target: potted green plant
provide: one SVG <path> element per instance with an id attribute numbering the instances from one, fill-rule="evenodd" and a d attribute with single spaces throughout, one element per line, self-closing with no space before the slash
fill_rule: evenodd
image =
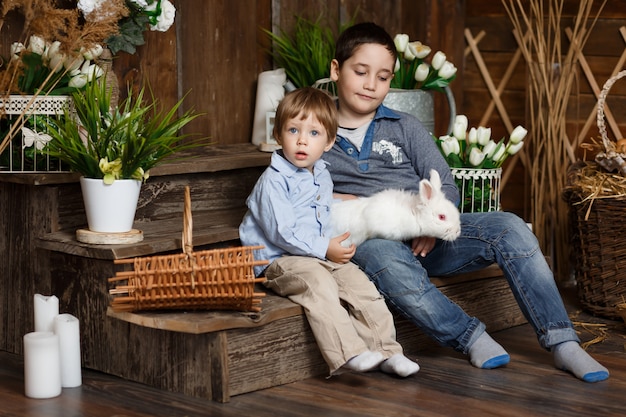
<path id="1" fill-rule="evenodd" d="M 190 109 L 181 115 L 177 114 L 184 98 L 180 100 L 168 111 L 162 111 L 153 95 L 147 100 L 145 85 L 134 95 L 129 91 L 128 97 L 116 107 L 111 107 L 111 89 L 99 79 L 87 84 L 84 90 L 72 93 L 72 105 L 59 120 L 48 124 L 47 130 L 52 139 L 48 144 L 50 155 L 56 157 L 72 171 L 81 174 L 81 187 L 90 231 L 105 233 L 127 232 L 131 230 L 141 183 L 148 178 L 149 170 L 163 162 L 164 158 L 182 150 L 197 146 L 198 143 L 182 141 L 190 135 L 181 135 L 180 130 L 199 115 Z M 132 209 L 132 213 L 123 216 L 116 212 L 122 205 Z M 117 197 L 112 194 L 119 188 L 125 189 L 130 193 L 125 197 Z M 102 197 L 102 201 L 92 203 L 90 197 Z M 107 220 L 97 219 L 97 212 L 104 214 Z M 123 219 L 122 223 L 109 224 L 110 220 Z"/>

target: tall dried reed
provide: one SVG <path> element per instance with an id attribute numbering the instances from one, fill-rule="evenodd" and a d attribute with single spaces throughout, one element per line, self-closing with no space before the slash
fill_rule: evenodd
<path id="1" fill-rule="evenodd" d="M 564 0 L 501 0 L 514 27 L 514 33 L 527 65 L 527 123 L 530 127 L 529 139 L 521 156 L 530 177 L 531 209 L 531 222 L 544 253 L 552 258 L 553 269 L 560 280 L 568 279 L 570 271 L 569 254 L 568 205 L 560 195 L 566 183 L 567 169 L 575 161 L 574 142 L 576 137 L 569 138 L 566 130 L 567 109 L 574 90 L 578 86 L 577 70 L 579 58 L 590 32 L 606 2 L 601 0 L 599 7 L 594 8 L 594 0 L 580 0 L 578 10 L 572 21 L 573 27 L 570 43 L 565 43 L 565 19 L 563 15 Z"/>

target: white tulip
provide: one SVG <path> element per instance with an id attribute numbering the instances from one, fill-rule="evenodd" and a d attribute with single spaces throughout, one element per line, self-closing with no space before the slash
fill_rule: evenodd
<path id="1" fill-rule="evenodd" d="M 82 48 L 81 49 L 83 57 L 87 60 L 92 60 L 99 57 L 102 53 L 104 49 L 100 44 L 95 44 L 94 46 L 88 49 Z"/>
<path id="2" fill-rule="evenodd" d="M 29 50 L 34 53 L 41 55 L 43 55 L 45 50 L 46 44 L 45 40 L 42 38 L 36 35 L 31 35 L 29 42 L 28 50 Z"/>
<path id="3" fill-rule="evenodd" d="M 453 130 L 453 134 L 457 139 L 464 140 L 466 137 L 467 128 L 468 124 L 468 118 L 464 115 L 457 115 L 454 123 Z"/>
<path id="4" fill-rule="evenodd" d="M 480 126 L 482 127 L 478 127 L 477 132 L 477 139 L 478 143 L 482 146 L 485 146 L 489 141 L 491 137 L 491 128 L 487 128 Z"/>
<path id="5" fill-rule="evenodd" d="M 441 51 L 439 51 L 434 54 L 431 64 L 432 66 L 435 70 L 439 70 L 443 65 L 446 61 L 446 55 Z"/>
<path id="6" fill-rule="evenodd" d="M 405 50 L 403 55 L 406 60 L 410 62 L 411 61 L 413 61 L 416 57 L 411 50 L 410 45 L 410 43 Z"/>
<path id="7" fill-rule="evenodd" d="M 25 46 L 20 42 L 13 42 L 10 47 L 11 59 L 13 61 L 19 59 L 19 55 L 25 48 Z"/>
<path id="8" fill-rule="evenodd" d="M 429 64 L 421 63 L 416 69 L 415 75 L 414 77 L 417 82 L 421 82 L 425 80 L 429 74 L 430 69 L 428 65 Z"/>
<path id="9" fill-rule="evenodd" d="M 49 65 L 51 69 L 55 72 L 59 72 L 63 69 L 66 58 L 66 57 L 63 53 L 59 52 L 50 57 Z"/>
<path id="10" fill-rule="evenodd" d="M 69 57 L 65 59 L 64 64 L 65 68 L 69 71 L 80 68 L 83 64 L 84 60 L 81 54 L 77 56 Z"/>
<path id="11" fill-rule="evenodd" d="M 511 144 L 507 149 L 507 153 L 510 155 L 513 155 L 517 153 L 522 147 L 524 144 L 523 140 L 515 144 Z"/>
<path id="12" fill-rule="evenodd" d="M 479 148 L 475 147 L 471 150 L 469 157 L 469 161 L 473 166 L 477 166 L 481 164 L 485 158 L 485 155 Z"/>
<path id="13" fill-rule="evenodd" d="M 452 153 L 458 155 L 460 152 L 460 145 L 458 141 L 455 137 L 447 135 L 439 138 L 442 142 L 441 143 L 442 151 L 446 157 Z"/>
<path id="14" fill-rule="evenodd" d="M 449 61 L 445 61 L 444 63 L 438 71 L 439 76 L 444 79 L 448 79 L 452 77 L 456 74 L 457 70 L 457 68 L 450 62 Z"/>
<path id="15" fill-rule="evenodd" d="M 510 142 L 514 144 L 518 143 L 524 139 L 527 133 L 527 130 L 521 126 L 517 126 L 513 131 L 510 136 Z"/>
<path id="16" fill-rule="evenodd" d="M 398 58 L 396 58 L 396 62 L 394 68 L 394 73 L 398 72 L 400 69 L 400 62 Z"/>
<path id="17" fill-rule="evenodd" d="M 418 41 L 414 41 L 416 42 L 410 42 L 408 45 L 408 49 L 410 49 L 412 54 L 417 58 L 419 59 L 423 59 L 430 54 L 431 50 L 431 48 L 426 45 L 424 45 L 420 42 Z"/>
<path id="18" fill-rule="evenodd" d="M 497 145 L 493 140 L 489 140 L 487 144 L 483 147 L 483 153 L 487 156 L 485 157 L 490 158 L 492 157 Z"/>
<path id="19" fill-rule="evenodd" d="M 467 138 L 469 144 L 476 144 L 478 141 L 477 132 L 476 128 L 472 127 L 469 131 Z"/>
<path id="20" fill-rule="evenodd" d="M 494 161 L 498 161 L 504 155 L 506 147 L 502 145 L 502 142 L 500 142 L 497 147 L 494 153 L 492 158 Z"/>
<path id="21" fill-rule="evenodd" d="M 406 34 L 397 34 L 394 39 L 394 43 L 398 52 L 403 54 L 406 49 L 409 42 L 409 36 Z"/>
<path id="22" fill-rule="evenodd" d="M 88 68 L 86 74 L 90 82 L 100 77 L 104 74 L 104 72 L 101 67 L 95 64 L 91 64 Z"/>
<path id="23" fill-rule="evenodd" d="M 85 86 L 88 81 L 88 77 L 87 74 L 81 73 L 70 79 L 67 86 L 77 88 L 79 89 Z"/>
<path id="24" fill-rule="evenodd" d="M 51 61 L 55 55 L 59 54 L 60 52 L 60 48 L 61 44 L 59 41 L 55 41 L 47 45 L 46 49 L 44 53 L 44 59 Z"/>

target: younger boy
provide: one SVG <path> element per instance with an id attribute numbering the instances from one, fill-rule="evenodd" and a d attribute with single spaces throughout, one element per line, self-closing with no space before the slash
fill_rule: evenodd
<path id="1" fill-rule="evenodd" d="M 313 333 L 332 375 L 342 368 L 362 372 L 380 367 L 383 371 L 405 377 L 418 372 L 419 366 L 404 356 L 401 347 L 396 340 L 393 320 L 384 300 L 364 273 L 349 261 L 355 252 L 355 247 L 344 248 L 340 243 L 350 235 L 333 236 L 329 222 L 333 185 L 325 163 L 319 158 L 334 144 L 337 128 L 336 109 L 333 101 L 325 92 L 312 88 L 302 88 L 286 95 L 279 105 L 275 116 L 274 137 L 283 148 L 272 155 L 271 164 L 261 176 L 247 200 L 248 210 L 240 226 L 240 239 L 244 245 L 264 245 L 257 255 L 257 259 L 267 259 L 271 264 L 263 271 L 262 265 L 254 268 L 257 275 L 265 274 L 267 287 L 303 306 Z"/>

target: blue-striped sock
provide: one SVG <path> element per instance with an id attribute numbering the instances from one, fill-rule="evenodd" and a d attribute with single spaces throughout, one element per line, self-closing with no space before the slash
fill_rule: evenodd
<path id="1" fill-rule="evenodd" d="M 552 349 L 554 354 L 555 364 L 557 368 L 570 372 L 580 379 L 586 382 L 598 382 L 608 379 L 609 373 L 607 369 L 595 360 L 575 341 L 569 341 L 558 344 Z"/>
<path id="2" fill-rule="evenodd" d="M 503 366 L 509 363 L 510 357 L 503 347 L 490 337 L 487 332 L 483 332 L 483 334 L 473 343 L 468 352 L 470 361 L 474 367 L 485 369 L 491 369 Z"/>

